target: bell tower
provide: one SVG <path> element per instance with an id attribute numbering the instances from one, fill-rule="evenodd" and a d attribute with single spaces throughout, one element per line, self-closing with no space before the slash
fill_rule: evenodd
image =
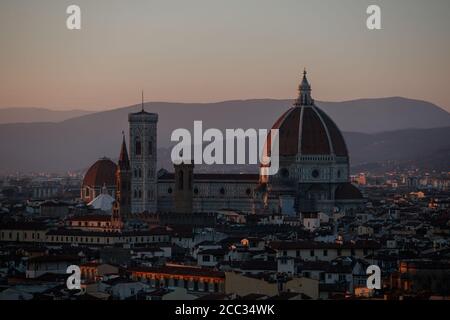
<path id="1" fill-rule="evenodd" d="M 144 110 L 144 101 L 142 92 L 142 100 L 141 111 L 129 114 L 130 140 L 131 184 L 131 214 L 141 213 L 145 211 L 150 212 L 157 212 L 157 177 L 156 173 L 157 159 L 157 129 L 158 115 L 154 113 L 149 113 Z"/>

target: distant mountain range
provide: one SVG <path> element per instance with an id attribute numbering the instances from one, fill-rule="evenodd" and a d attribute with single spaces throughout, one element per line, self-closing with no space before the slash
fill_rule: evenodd
<path id="1" fill-rule="evenodd" d="M 352 165 L 360 167 L 392 161 L 399 163 L 427 157 L 442 157 L 443 152 L 450 150 L 450 114 L 436 106 L 426 102 L 395 97 L 391 98 L 357 100 L 344 102 L 317 102 L 318 106 L 330 115 L 345 134 L 350 151 Z M 116 158 L 119 152 L 122 130 L 128 131 L 128 113 L 140 110 L 140 105 L 87 114 L 58 122 L 14 123 L 0 124 L 0 173 L 19 171 L 57 171 L 76 170 L 86 168 L 101 156 Z M 192 129 L 194 120 L 203 120 L 204 129 L 212 127 L 221 129 L 230 128 L 269 128 L 282 113 L 293 104 L 291 100 L 258 99 L 260 100 L 229 101 L 214 103 L 171 103 L 157 102 L 145 104 L 145 110 L 159 114 L 158 133 L 158 145 L 161 149 L 171 147 L 170 136 L 174 128 L 183 128 Z M 445 156 L 440 160 L 450 164 L 449 158 Z M 5 122 L 2 115 L 0 114 L 1 122 Z M 433 162 L 433 159 L 428 159 L 427 163 Z M 163 164 L 167 159 L 160 159 Z"/>
<path id="2" fill-rule="evenodd" d="M 45 122 L 58 122 L 66 120 L 72 118 L 93 113 L 92 111 L 80 110 L 73 110 L 63 111 L 53 110 L 42 108 L 0 108 L 0 124 L 15 123 L 22 123 Z"/>

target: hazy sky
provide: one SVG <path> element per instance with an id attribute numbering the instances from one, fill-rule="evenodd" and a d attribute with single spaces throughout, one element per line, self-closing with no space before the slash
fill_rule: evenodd
<path id="1" fill-rule="evenodd" d="M 314 97 L 318 100 L 337 101 L 365 97 L 401 96 L 430 101 L 450 111 L 450 0 L 444 0 L 242 0 L 52 0 L 0 0 L 0 107 L 46 107 L 54 109 L 105 109 L 139 103 L 141 88 L 145 90 L 146 100 L 161 101 L 201 102 L 253 98 L 294 98 L 303 66 L 308 69 Z M 369 31 L 366 27 L 366 9 L 369 4 L 380 4 L 382 11 L 382 31 Z M 82 8 L 82 31 L 66 30 L 66 7 L 75 3 Z"/>

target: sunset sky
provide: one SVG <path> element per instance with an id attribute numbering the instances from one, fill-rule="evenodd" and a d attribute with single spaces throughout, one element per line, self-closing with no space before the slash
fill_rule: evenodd
<path id="1" fill-rule="evenodd" d="M 263 98 L 294 98 L 303 67 L 308 69 L 314 97 L 323 101 L 337 101 L 361 98 L 399 96 L 430 101 L 450 111 L 450 0 L 340 0 L 132 0 L 128 1 L 118 0 L 1 0 L 0 8 L 0 107 L 43 107 L 60 110 L 73 109 L 104 110 L 139 103 L 142 88 L 148 101 L 206 102 L 236 99 Z M 366 27 L 366 9 L 369 4 L 380 4 L 382 11 L 382 31 L 369 31 Z M 82 31 L 66 30 L 66 7 L 75 3 L 82 8 Z"/>

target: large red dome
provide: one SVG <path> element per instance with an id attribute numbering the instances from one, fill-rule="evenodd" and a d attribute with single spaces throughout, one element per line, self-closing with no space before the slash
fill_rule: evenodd
<path id="1" fill-rule="evenodd" d="M 275 123 L 271 129 L 279 129 L 279 156 L 310 155 L 325 155 L 348 156 L 347 148 L 343 137 L 340 131 L 334 122 L 320 109 L 313 105 L 308 106 L 294 106 L 283 114 Z"/>
<path id="2" fill-rule="evenodd" d="M 274 124 L 272 129 L 279 129 L 279 156 L 294 156 L 299 155 L 303 156 L 314 155 L 329 155 L 343 157 L 348 157 L 348 151 L 342 134 L 335 123 L 331 119 L 328 115 L 315 105 L 314 101 L 311 97 L 311 88 L 306 78 L 306 71 L 302 82 L 299 88 L 300 94 L 293 107 L 286 111 Z M 270 146 L 270 135 L 269 133 L 268 141 Z"/>
<path id="3" fill-rule="evenodd" d="M 102 158 L 95 162 L 88 170 L 85 175 L 83 182 L 83 186 L 95 187 L 110 186 L 115 185 L 115 174 L 117 166 L 114 162 L 107 158 Z"/>

